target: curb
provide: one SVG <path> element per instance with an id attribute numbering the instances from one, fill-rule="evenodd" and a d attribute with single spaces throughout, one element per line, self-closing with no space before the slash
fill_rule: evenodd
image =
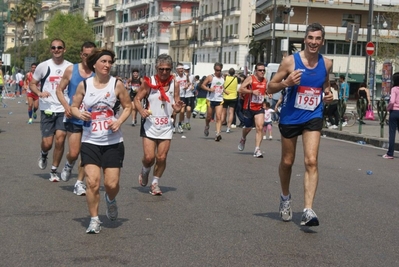
<path id="1" fill-rule="evenodd" d="M 362 141 L 369 145 L 375 146 L 376 147 L 388 149 L 388 140 L 384 138 L 380 138 L 364 135 L 365 134 L 349 133 L 344 131 L 334 130 L 322 129 L 321 133 L 323 137 L 324 136 L 354 142 Z M 394 151 L 399 151 L 399 143 L 395 143 Z"/>

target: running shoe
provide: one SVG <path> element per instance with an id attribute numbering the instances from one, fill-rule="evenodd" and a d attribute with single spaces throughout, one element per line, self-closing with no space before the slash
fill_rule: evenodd
<path id="1" fill-rule="evenodd" d="M 231 124 L 231 128 L 234 129 L 237 127 L 235 124 Z"/>
<path id="2" fill-rule="evenodd" d="M 160 189 L 157 183 L 156 184 L 152 184 L 149 193 L 154 196 L 158 196 L 156 195 L 160 196 L 162 195 L 162 191 Z"/>
<path id="3" fill-rule="evenodd" d="M 176 129 L 175 126 L 173 126 L 172 131 L 174 133 L 176 133 Z"/>
<path id="4" fill-rule="evenodd" d="M 256 151 L 255 151 L 253 156 L 256 158 L 263 158 L 263 155 L 260 149 L 256 149 Z"/>
<path id="5" fill-rule="evenodd" d="M 145 187 L 148 183 L 148 179 L 150 170 L 147 172 L 144 171 L 144 167 L 142 167 L 141 172 L 139 176 L 139 184 L 143 187 Z"/>
<path id="6" fill-rule="evenodd" d="M 33 119 L 37 119 L 37 113 L 35 111 L 33 114 Z"/>
<path id="7" fill-rule="evenodd" d="M 28 124 L 32 124 L 33 123 L 33 119 L 31 118 L 29 118 L 28 123 Z"/>
<path id="8" fill-rule="evenodd" d="M 69 180 L 71 175 L 72 168 L 67 166 L 67 165 L 66 163 L 61 173 L 61 179 L 65 182 Z"/>
<path id="9" fill-rule="evenodd" d="M 116 199 L 110 202 L 109 201 L 107 194 L 105 192 L 104 197 L 107 205 L 106 214 L 107 218 L 112 221 L 116 220 L 118 216 L 118 209 Z"/>
<path id="10" fill-rule="evenodd" d="M 184 130 L 183 129 L 182 125 L 178 125 L 178 129 L 177 127 L 178 133 L 183 133 Z"/>
<path id="11" fill-rule="evenodd" d="M 243 151 L 245 147 L 245 145 L 246 139 L 242 138 L 241 138 L 239 143 L 238 148 L 239 151 Z"/>
<path id="12" fill-rule="evenodd" d="M 389 154 L 384 154 L 382 157 L 385 159 L 394 159 L 394 157 L 392 156 L 387 155 Z"/>
<path id="13" fill-rule="evenodd" d="M 346 121 L 342 123 L 342 127 L 344 127 L 348 124 L 347 123 Z"/>
<path id="14" fill-rule="evenodd" d="M 301 219 L 301 221 L 300 225 L 305 226 L 319 226 L 319 221 L 317 216 L 315 212 L 311 209 L 305 209 Z"/>
<path id="15" fill-rule="evenodd" d="M 49 181 L 54 182 L 58 182 L 60 181 L 60 177 L 59 179 L 57 172 L 50 172 L 50 176 Z"/>
<path id="16" fill-rule="evenodd" d="M 38 159 L 38 165 L 41 170 L 44 170 L 47 166 L 47 157 L 40 156 Z"/>
<path id="17" fill-rule="evenodd" d="M 222 138 L 220 134 L 218 135 L 216 135 L 215 140 L 217 142 L 219 142 Z"/>
<path id="18" fill-rule="evenodd" d="M 135 127 L 136 124 L 135 121 L 132 121 L 132 122 L 131 126 L 134 127 Z"/>
<path id="19" fill-rule="evenodd" d="M 190 123 L 186 123 L 185 126 L 185 127 L 187 130 L 191 130 L 191 126 Z"/>
<path id="20" fill-rule="evenodd" d="M 204 134 L 206 137 L 209 136 L 209 126 L 205 126 L 204 133 Z"/>
<path id="21" fill-rule="evenodd" d="M 290 194 L 287 200 L 283 200 L 283 199 L 280 195 L 280 204 L 279 209 L 280 217 L 281 217 L 283 221 L 287 222 L 292 220 L 291 200 L 291 195 Z"/>
<path id="22" fill-rule="evenodd" d="M 101 226 L 102 222 L 100 220 L 96 219 L 91 219 L 89 226 L 86 231 L 87 234 L 96 234 L 100 233 L 101 229 Z"/>
<path id="23" fill-rule="evenodd" d="M 75 184 L 73 193 L 77 195 L 78 196 L 82 196 L 86 195 L 86 187 L 84 183 L 80 181 Z"/>
<path id="24" fill-rule="evenodd" d="M 229 127 L 228 129 L 227 127 L 226 132 L 226 133 L 230 133 L 231 132 Z"/>
<path id="25" fill-rule="evenodd" d="M 263 140 L 266 140 L 267 139 L 266 136 L 263 136 Z"/>
<path id="26" fill-rule="evenodd" d="M 270 134 L 269 139 L 269 140 L 273 140 L 271 139 L 273 138 Z"/>

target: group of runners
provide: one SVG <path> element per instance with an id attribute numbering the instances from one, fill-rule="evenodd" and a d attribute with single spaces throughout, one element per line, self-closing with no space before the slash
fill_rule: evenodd
<path id="1" fill-rule="evenodd" d="M 42 169 L 46 169 L 49 151 L 54 147 L 49 180 L 53 182 L 68 181 L 80 153 L 81 157 L 78 167 L 78 178 L 74 187 L 74 194 L 86 196 L 91 219 L 86 233 L 100 233 L 101 223 L 98 216 L 99 210 L 101 177 L 104 176 L 105 200 L 107 205 L 106 214 L 110 220 L 116 220 L 118 216 L 116 197 L 119 191 L 119 180 L 124 158 L 124 140 L 120 127 L 132 115 L 132 126 L 137 125 L 137 113 L 141 115 L 140 133 L 143 149 L 142 167 L 138 177 L 139 184 L 144 187 L 150 183 L 149 191 L 153 196 L 162 195 L 160 181 L 166 167 L 166 161 L 175 127 L 190 129 L 191 112 L 194 108 L 194 76 L 189 74 L 189 67 L 177 63 L 176 74 L 173 74 L 173 60 L 168 54 L 162 54 L 157 57 L 154 76 L 140 78 L 138 69 L 134 69 L 127 85 L 110 74 L 116 56 L 112 50 L 96 48 L 95 43 L 85 42 L 81 47 L 80 55 L 81 63 L 73 64 L 64 59 L 66 48 L 64 41 L 55 38 L 50 45 L 51 58 L 37 65 L 33 65 L 26 78 L 32 98 L 32 105 L 29 112 L 30 120 L 37 108 L 35 94 L 38 98 L 40 113 L 42 142 L 38 165 Z M 292 220 L 291 197 L 289 189 L 292 166 L 294 162 L 298 135 L 302 135 L 304 147 L 306 173 L 304 179 L 305 201 L 301 224 L 308 226 L 319 226 L 318 217 L 312 208 L 318 182 L 318 152 L 322 125 L 323 101 L 328 103 L 332 98 L 328 76 L 332 63 L 318 52 L 324 42 L 324 29 L 319 23 L 312 23 L 307 28 L 304 41 L 306 49 L 284 58 L 277 73 L 269 82 L 265 77 L 265 67 L 263 63 L 256 64 L 255 73 L 245 78 L 241 83 L 238 92 L 243 98 L 244 127 L 238 147 L 240 151 L 244 149 L 247 136 L 254 126 L 256 131 L 254 157 L 258 158 L 263 157 L 260 148 L 265 119 L 264 104 L 266 95 L 283 91 L 279 128 L 281 135 L 282 152 L 279 173 L 281 182 L 280 215 L 283 221 Z M 225 83 L 235 79 L 222 77 L 222 63 L 214 63 L 214 73 L 207 76 L 199 86 L 203 90 L 207 91 L 207 109 L 205 122 L 204 135 L 209 136 L 210 121 L 215 117 L 216 132 L 215 141 L 220 142 L 223 111 L 223 94 L 228 95 L 232 92 Z M 67 138 L 69 144 L 64 167 L 59 178 L 58 171 L 64 151 L 64 145 Z M 153 174 L 150 182 L 150 174 L 153 166 Z"/>

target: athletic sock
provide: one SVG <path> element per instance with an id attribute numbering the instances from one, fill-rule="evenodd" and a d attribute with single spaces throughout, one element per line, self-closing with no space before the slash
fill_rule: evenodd
<path id="1" fill-rule="evenodd" d="M 152 184 L 154 185 L 155 184 L 159 184 L 159 177 L 154 176 L 153 179 Z"/>

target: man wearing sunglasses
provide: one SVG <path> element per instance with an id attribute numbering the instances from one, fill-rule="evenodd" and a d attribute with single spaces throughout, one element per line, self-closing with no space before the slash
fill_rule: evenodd
<path id="1" fill-rule="evenodd" d="M 95 43 L 87 41 L 82 44 L 80 54 L 81 62 L 70 66 L 66 69 L 62 78 L 56 90 L 58 99 L 65 109 L 65 115 L 66 119 L 65 126 L 67 133 L 67 135 L 69 150 L 66 155 L 66 160 L 65 165 L 61 173 L 61 179 L 64 181 L 68 181 L 71 175 L 71 172 L 80 152 L 81 144 L 81 140 L 83 129 L 83 121 L 72 116 L 71 108 L 70 106 L 73 101 L 73 97 L 80 82 L 95 75 L 89 67 L 88 67 L 86 59 L 96 47 Z M 86 187 L 83 182 L 84 176 L 84 169 L 79 163 L 78 170 L 78 176 L 74 188 L 74 193 L 79 196 L 86 194 Z M 66 88 L 69 100 L 68 102 L 67 99 L 64 95 Z"/>
<path id="2" fill-rule="evenodd" d="M 64 119 L 65 109 L 58 99 L 56 93 L 56 89 L 67 67 L 73 64 L 68 61 L 64 60 L 65 44 L 63 40 L 59 39 L 55 39 L 51 41 L 50 50 L 52 58 L 41 63 L 37 67 L 29 84 L 31 91 L 39 96 L 39 108 L 41 112 L 41 132 L 42 136 L 41 149 L 41 153 L 38 162 L 39 168 L 43 170 L 47 167 L 47 156 L 53 145 L 54 140 L 55 138 L 55 146 L 53 154 L 53 159 L 49 181 L 58 182 L 60 179 L 57 173 L 57 169 L 61 161 L 63 154 L 66 135 L 66 131 L 64 123 Z M 65 94 L 65 97 L 69 103 L 69 96 Z"/>
<path id="3" fill-rule="evenodd" d="M 254 124 L 256 128 L 255 145 L 254 158 L 263 158 L 263 155 L 260 149 L 260 147 L 262 140 L 262 132 L 264 120 L 264 113 L 263 104 L 265 97 L 266 92 L 267 80 L 264 76 L 265 76 L 265 68 L 264 63 L 257 63 L 255 67 L 255 74 L 251 75 L 244 80 L 239 89 L 239 93 L 241 94 L 244 99 L 243 107 L 244 123 L 245 128 L 242 129 L 242 136 L 238 146 L 238 151 L 243 151 L 245 147 L 246 137 L 251 130 Z"/>

